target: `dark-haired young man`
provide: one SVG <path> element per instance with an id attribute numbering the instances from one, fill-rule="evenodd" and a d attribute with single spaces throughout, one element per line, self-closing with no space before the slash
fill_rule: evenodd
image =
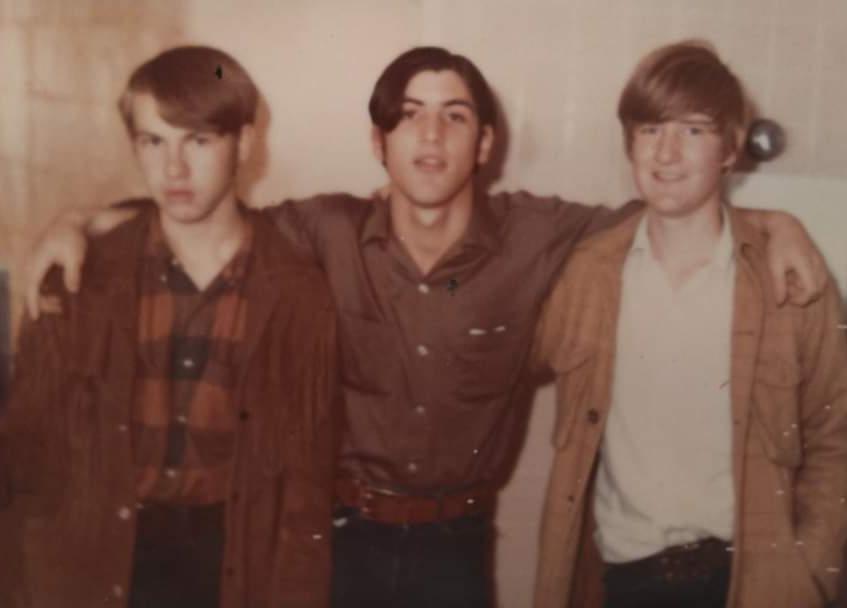
<path id="1" fill-rule="evenodd" d="M 820 608 L 835 599 L 847 536 L 847 346 L 840 328 L 840 302 L 832 280 L 820 300 L 806 307 L 775 307 L 763 238 L 725 198 L 723 179 L 737 160 L 750 117 L 739 80 L 708 46 L 687 41 L 657 49 L 639 64 L 620 97 L 619 114 L 634 178 L 647 210 L 578 245 L 554 288 L 539 325 L 538 358 L 556 370 L 559 413 L 555 435 L 555 455 L 542 530 L 535 607 L 544 608 Z M 601 572 L 604 600 L 588 593 L 574 594 Z"/>
<path id="2" fill-rule="evenodd" d="M 601 209 L 518 193 L 489 196 L 475 185 L 476 168 L 488 160 L 495 141 L 495 100 L 483 76 L 470 60 L 440 48 L 422 46 L 402 54 L 387 67 L 377 81 L 370 102 L 374 153 L 387 169 L 391 190 L 390 201 L 361 200 L 348 195 L 325 196 L 269 209 L 284 237 L 320 264 L 328 276 L 340 314 L 345 424 L 338 463 L 333 602 L 335 606 L 483 607 L 491 602 L 488 560 L 494 501 L 514 454 L 521 413 L 514 403 L 537 312 L 548 284 L 579 237 L 617 220 Z M 36 257 L 44 267 L 59 259 L 73 278 L 85 247 L 78 224 L 62 222 Z M 800 235 L 801 255 L 790 256 L 804 272 L 811 268 L 801 262 L 811 249 Z M 786 227 L 777 216 L 753 215 L 756 220 Z M 798 239 L 781 240 L 786 252 Z"/>
<path id="3" fill-rule="evenodd" d="M 152 199 L 134 219 L 92 242 L 78 294 L 65 294 L 55 281 L 50 288 L 63 299 L 63 315 L 46 315 L 23 326 L 10 405 L 3 429 L 13 496 L 11 508 L 0 517 L 22 516 L 26 524 L 26 576 L 17 582 L 19 595 L 34 607 L 239 608 L 328 606 L 333 470 L 331 411 L 336 391 L 335 319 L 329 289 L 318 267 L 302 262 L 264 215 L 244 208 L 235 195 L 235 172 L 249 151 L 258 93 L 246 71 L 228 55 L 209 47 L 178 47 L 141 64 L 131 76 L 119 105 Z M 221 66 L 228 76 L 221 81 L 214 74 Z"/>

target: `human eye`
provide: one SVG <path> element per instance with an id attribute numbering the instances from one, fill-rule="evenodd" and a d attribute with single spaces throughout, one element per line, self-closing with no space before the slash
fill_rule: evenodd
<path id="1" fill-rule="evenodd" d="M 403 106 L 401 110 L 401 117 L 404 119 L 412 119 L 416 116 L 417 112 L 417 108 L 414 106 L 408 105 L 410 106 Z"/>
<path id="2" fill-rule="evenodd" d="M 190 137 L 190 141 L 200 146 L 206 145 L 212 142 L 212 135 L 205 133 L 193 133 Z"/>
<path id="3" fill-rule="evenodd" d="M 464 112 L 458 111 L 449 111 L 447 115 L 448 120 L 455 123 L 464 124 L 469 121 L 469 117 Z"/>
<path id="4" fill-rule="evenodd" d="M 636 128 L 636 133 L 640 135 L 653 135 L 658 133 L 658 125 L 651 123 L 643 123 Z"/>
<path id="5" fill-rule="evenodd" d="M 153 147 L 158 146 L 161 142 L 161 138 L 157 136 L 149 134 L 140 134 L 136 136 L 136 144 L 141 147 Z"/>

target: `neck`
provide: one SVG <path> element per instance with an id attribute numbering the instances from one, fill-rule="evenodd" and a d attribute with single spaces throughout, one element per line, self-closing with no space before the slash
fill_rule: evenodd
<path id="1" fill-rule="evenodd" d="M 467 229 L 473 210 L 473 187 L 470 182 L 461 192 L 447 203 L 431 207 L 426 207 L 410 202 L 407 197 L 393 191 L 391 198 L 391 224 L 393 233 L 411 256 L 422 273 L 427 274 L 450 247 L 458 241 Z"/>
<path id="2" fill-rule="evenodd" d="M 200 289 L 204 289 L 237 252 L 244 237 L 247 222 L 240 213 L 234 196 L 229 200 L 222 202 L 209 217 L 198 222 L 188 223 L 176 222 L 160 214 L 164 236 L 171 250 L 186 272 Z"/>
<path id="3" fill-rule="evenodd" d="M 652 253 L 668 274 L 674 286 L 679 286 L 694 272 L 711 260 L 722 229 L 722 217 L 720 200 L 716 199 L 687 215 L 678 217 L 663 215 L 655 212 L 648 207 L 647 214 L 647 231 Z"/>

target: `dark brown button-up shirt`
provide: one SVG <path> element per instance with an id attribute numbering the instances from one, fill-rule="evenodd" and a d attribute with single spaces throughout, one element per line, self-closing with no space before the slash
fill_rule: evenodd
<path id="1" fill-rule="evenodd" d="M 479 198 L 466 233 L 427 274 L 423 274 L 392 234 L 389 203 L 330 194 L 304 201 L 285 203 L 268 209 L 282 231 L 303 254 L 315 259 L 328 275 L 340 317 L 345 424 L 340 453 L 340 474 L 352 476 L 372 485 L 408 494 L 449 492 L 484 482 L 500 483 L 514 455 L 517 436 L 523 427 L 515 402 L 538 311 L 550 283 L 577 240 L 587 232 L 617 221 L 608 210 L 519 193 Z"/>

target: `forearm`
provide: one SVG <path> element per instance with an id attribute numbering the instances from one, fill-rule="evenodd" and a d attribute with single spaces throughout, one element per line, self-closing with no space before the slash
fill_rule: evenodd
<path id="1" fill-rule="evenodd" d="M 830 286 L 821 299 L 803 312 L 807 321 L 796 330 L 803 336 L 804 385 L 802 385 L 800 402 L 803 449 L 803 463 L 795 481 L 795 506 L 797 540 L 801 542 L 813 572 L 829 596 L 833 593 L 839 575 L 837 570 L 842 568 L 843 548 L 847 542 L 847 430 L 847 382 L 843 374 L 847 366 L 847 352 L 842 333 L 838 328 L 840 301 Z"/>
<path id="2" fill-rule="evenodd" d="M 116 207 L 107 205 L 94 205 L 90 206 L 79 206 L 68 209 L 56 216 L 36 238 L 36 246 L 56 233 L 68 230 L 90 237 L 99 235 L 107 232 L 123 221 L 135 215 L 136 210 Z"/>
<path id="3" fill-rule="evenodd" d="M 833 598 L 843 564 L 843 548 L 847 539 L 847 506 L 843 502 L 847 493 L 847 442 L 842 441 L 842 445 L 834 449 L 807 452 L 804 456 L 805 461 L 795 484 L 796 541 L 801 548 L 815 577 L 829 599 Z"/>
<path id="4" fill-rule="evenodd" d="M 593 208 L 594 212 L 581 237 L 585 238 L 594 234 L 616 226 L 628 218 L 644 209 L 644 202 L 637 200 L 632 200 L 621 206 L 616 208 L 612 208 L 604 206 L 597 206 Z"/>

